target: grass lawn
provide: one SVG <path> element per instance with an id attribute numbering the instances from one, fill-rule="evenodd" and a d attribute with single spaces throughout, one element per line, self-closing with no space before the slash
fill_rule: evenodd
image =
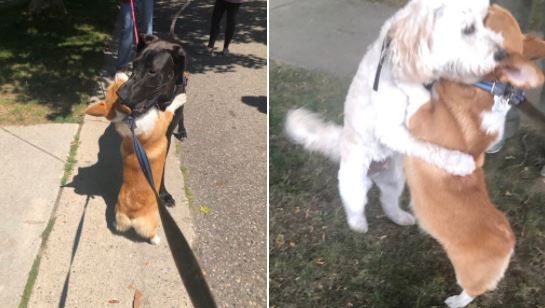
<path id="1" fill-rule="evenodd" d="M 384 216 L 378 202 L 378 193 L 373 189 L 366 213 L 369 221 L 369 233 L 359 234 L 349 230 L 337 190 L 337 165 L 316 154 L 310 154 L 289 142 L 282 134 L 282 127 L 286 111 L 293 106 L 304 106 L 324 114 L 328 119 L 340 122 L 342 118 L 342 104 L 350 80 L 339 80 L 326 74 L 296 69 L 271 61 L 270 75 L 270 307 L 444 307 L 443 301 L 447 297 L 460 292 L 449 261 L 438 243 L 414 226 L 404 227 L 395 225 Z M 499 208 L 507 214 L 517 237 L 515 254 L 504 279 L 496 290 L 478 298 L 470 307 L 545 307 L 545 183 L 539 175 L 539 169 L 545 162 L 543 136 L 524 128 L 509 141 L 500 153 L 488 156 L 486 166 L 487 179 L 491 196 Z M 406 206 L 408 200 L 406 192 L 402 202 Z"/>
<path id="2" fill-rule="evenodd" d="M 55 121 L 60 122 L 77 122 L 81 119 L 84 106 L 88 103 L 88 99 L 95 89 L 97 75 L 103 64 L 103 52 L 109 41 L 117 9 L 115 0 L 91 1 L 65 0 L 67 16 L 42 20 L 32 19 L 27 10 L 27 4 L 6 10 L 0 11 L 0 69 L 0 124 L 31 124 Z"/>

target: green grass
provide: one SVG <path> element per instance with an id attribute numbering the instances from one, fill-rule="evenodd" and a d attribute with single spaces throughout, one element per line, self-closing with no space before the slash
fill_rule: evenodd
<path id="1" fill-rule="evenodd" d="M 55 222 L 55 218 L 52 218 L 41 235 L 42 239 L 42 243 L 40 247 L 40 250 L 34 261 L 28 276 L 27 282 L 25 286 L 21 301 L 18 307 L 20 308 L 24 308 L 28 307 L 28 304 L 32 293 L 33 287 L 36 281 L 38 274 L 40 264 L 41 260 L 42 252 L 45 248 L 47 240 L 53 228 Z"/>
<path id="2" fill-rule="evenodd" d="M 359 234 L 349 230 L 337 191 L 337 165 L 316 154 L 310 154 L 287 140 L 281 132 L 286 110 L 296 106 L 303 106 L 321 113 L 329 120 L 341 122 L 343 102 L 350 80 L 341 80 L 326 74 L 295 69 L 272 61 L 270 69 L 270 200 L 270 306 L 276 307 L 443 307 L 444 298 L 459 292 L 451 265 L 439 244 L 416 227 L 403 227 L 395 225 L 384 217 L 379 205 L 377 190 L 371 190 L 369 205 L 366 212 L 370 228 L 367 234 Z M 545 184 L 538 174 L 541 166 L 545 163 L 543 137 L 531 131 L 523 130 L 509 141 L 501 153 L 487 156 L 486 170 L 490 193 L 497 205 L 508 216 L 517 237 L 516 252 L 504 279 L 497 290 L 480 297 L 468 307 L 545 307 L 545 281 L 543 277 L 545 263 Z M 521 137 L 525 135 L 526 148 L 521 146 Z M 409 202 L 406 193 L 402 201 L 404 206 Z"/>
<path id="3" fill-rule="evenodd" d="M 103 52 L 111 39 L 110 33 L 113 27 L 116 11 L 116 1 L 112 0 L 85 2 L 74 0 L 64 0 L 68 12 L 66 16 L 48 19 L 33 19 L 27 11 L 27 5 L 18 6 L 0 12 L 0 42 L 0 115 L 0 124 L 28 124 L 48 122 L 81 122 L 83 108 L 97 86 L 96 78 L 103 64 Z"/>
<path id="4" fill-rule="evenodd" d="M 71 144 L 68 157 L 67 156 L 67 160 L 65 164 L 64 172 L 63 176 L 61 180 L 61 186 L 64 186 L 67 182 L 71 175 L 74 167 L 77 162 L 76 156 L 78 147 L 80 143 L 79 139 L 80 129 L 78 129 L 78 131 Z"/>
<path id="5" fill-rule="evenodd" d="M 188 202 L 188 206 L 190 209 L 197 210 L 205 215 L 210 213 L 210 208 L 205 204 L 198 204 L 200 205 L 195 204 L 195 199 L 194 194 L 190 187 L 188 182 L 189 180 L 189 176 L 190 172 L 187 166 L 185 166 L 182 161 L 180 165 L 180 170 L 182 173 L 184 180 L 184 191 Z M 180 143 L 176 143 L 176 152 L 181 154 L 182 148 Z"/>

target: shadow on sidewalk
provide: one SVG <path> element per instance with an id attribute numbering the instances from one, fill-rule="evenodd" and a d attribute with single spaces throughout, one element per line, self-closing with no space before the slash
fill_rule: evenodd
<path id="1" fill-rule="evenodd" d="M 258 111 L 262 113 L 267 114 L 267 97 L 265 96 L 242 96 L 241 101 L 247 105 L 254 107 L 256 107 Z"/>
<path id="2" fill-rule="evenodd" d="M 234 72 L 237 65 L 247 68 L 258 69 L 267 66 L 267 60 L 252 54 L 232 54 L 228 57 L 218 56 L 198 56 L 197 54 L 205 49 L 208 43 L 211 17 L 214 4 L 214 0 L 198 0 L 190 3 L 176 23 L 176 35 L 182 42 L 185 48 L 192 57 L 189 67 L 191 73 L 204 73 L 211 71 L 218 73 Z M 252 1 L 241 5 L 237 18 L 236 32 L 231 44 L 256 42 L 266 45 L 267 37 L 267 1 Z M 157 1 L 155 7 L 154 28 L 156 32 L 168 33 L 173 15 L 185 1 Z M 224 34 L 225 16 L 222 20 L 220 34 L 218 39 L 222 39 Z M 216 42 L 216 47 L 221 47 Z"/>
<path id="3" fill-rule="evenodd" d="M 115 227 L 115 207 L 118 195 L 123 179 L 122 168 L 123 164 L 120 152 L 121 137 L 115 130 L 114 125 L 109 125 L 102 136 L 99 139 L 99 150 L 97 162 L 93 165 L 88 167 L 78 168 L 78 172 L 74 177 L 71 183 L 66 184 L 66 187 L 73 187 L 75 192 L 80 195 L 84 195 L 89 198 L 102 197 L 106 205 L 105 219 L 109 230 L 114 234 L 123 236 L 132 241 L 137 242 L 146 242 L 146 240 L 138 236 L 132 228 L 126 232 L 118 232 Z"/>

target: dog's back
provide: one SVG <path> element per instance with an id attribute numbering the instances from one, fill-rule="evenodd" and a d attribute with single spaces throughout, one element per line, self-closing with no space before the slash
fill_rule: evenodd
<path id="1" fill-rule="evenodd" d="M 515 239 L 505 215 L 496 209 L 489 197 L 482 168 L 478 168 L 473 174 L 464 177 L 454 176 L 417 158 L 407 157 L 405 161 L 406 174 L 411 193 L 414 212 L 421 227 L 440 242 L 445 249 L 455 269 L 459 283 L 470 296 L 474 297 L 494 288 L 503 275 L 514 247 Z M 423 107 L 411 119 L 409 126 L 413 135 L 420 139 L 470 153 L 476 157 L 482 157 L 486 149 L 495 139 L 494 134 L 490 135 L 481 129 L 480 111 L 492 108 L 491 95 L 464 85 L 457 85 L 441 81 L 437 88 L 437 98 L 433 103 Z M 476 93 L 468 96 L 467 92 Z"/>
<path id="2" fill-rule="evenodd" d="M 470 175 L 461 177 L 452 175 L 417 158 L 409 157 L 405 159 L 406 174 L 411 193 L 413 208 L 421 227 L 441 243 L 453 264 L 458 282 L 465 289 L 462 294 L 446 299 L 450 307 L 463 307 L 476 296 L 495 288 L 507 268 L 515 243 L 515 238 L 510 225 L 504 214 L 496 209 L 488 194 L 483 168 L 485 151 L 501 137 L 505 115 L 509 107 L 507 101 L 500 98 L 495 107 L 492 95 L 475 87 L 444 80 L 440 80 L 435 86 L 432 102 L 421 107 L 410 119 L 409 126 L 412 135 L 419 139 L 471 154 L 476 160 L 479 167 Z M 519 82 L 521 86 L 535 86 L 543 82 L 543 74 L 528 60 L 521 57 L 524 38 L 516 21 L 509 12 L 497 6 L 492 6 L 486 25 L 504 35 L 509 56 L 491 77 L 499 79 L 510 78 L 510 82 Z M 509 76 L 516 70 L 516 79 Z"/>

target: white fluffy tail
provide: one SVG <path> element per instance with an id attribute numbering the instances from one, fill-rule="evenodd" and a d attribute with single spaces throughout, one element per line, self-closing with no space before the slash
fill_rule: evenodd
<path id="1" fill-rule="evenodd" d="M 326 122 L 317 115 L 303 108 L 288 111 L 285 126 L 285 131 L 288 137 L 294 142 L 304 146 L 307 150 L 319 152 L 331 159 L 335 161 L 340 161 L 340 147 L 339 143 L 342 129 L 342 126 L 330 122 Z"/>

